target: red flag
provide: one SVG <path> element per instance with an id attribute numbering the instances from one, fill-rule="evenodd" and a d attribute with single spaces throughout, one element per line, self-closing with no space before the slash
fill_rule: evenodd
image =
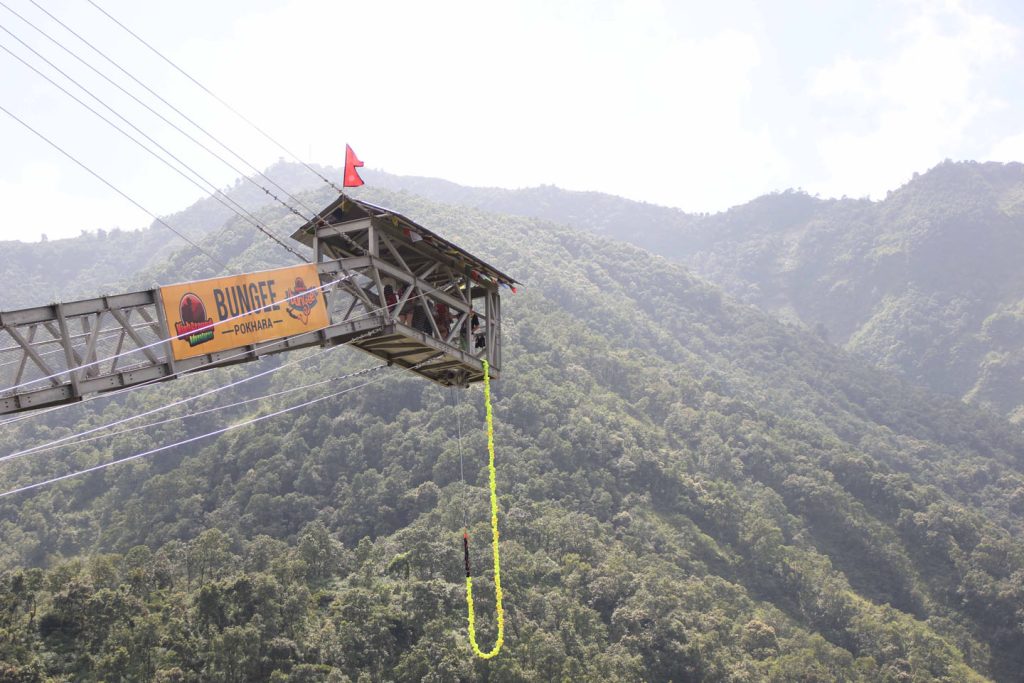
<path id="1" fill-rule="evenodd" d="M 355 168 L 364 166 L 363 162 L 359 160 L 355 153 L 350 146 L 346 144 L 346 155 L 344 176 L 343 183 L 343 187 L 357 187 L 365 184 Z"/>

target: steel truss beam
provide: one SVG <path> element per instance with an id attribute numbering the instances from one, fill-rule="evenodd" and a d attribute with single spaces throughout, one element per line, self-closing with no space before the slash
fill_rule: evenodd
<path id="1" fill-rule="evenodd" d="M 325 329 L 183 360 L 174 360 L 166 339 L 168 326 L 157 289 L 5 312 L 0 312 L 0 415 L 82 400 L 86 396 L 174 378 L 184 373 L 252 361 L 267 355 L 314 346 L 331 346 L 349 343 L 390 363 L 406 368 L 443 385 L 462 385 L 483 380 L 483 359 L 489 362 L 493 379 L 498 377 L 500 366 L 500 312 L 497 293 L 473 283 L 468 275 L 436 262 L 412 267 L 394 242 L 398 240 L 368 226 L 348 232 L 374 248 L 366 254 L 318 262 L 322 286 L 346 277 L 325 290 L 332 323 Z M 430 326 L 418 330 L 400 322 L 398 313 L 406 303 Z M 384 282 L 406 289 L 404 298 L 389 310 L 384 295 Z M 441 329 L 435 316 L 437 302 L 449 306 L 454 322 L 449 329 Z M 479 323 L 475 330 L 470 323 L 475 315 Z"/>

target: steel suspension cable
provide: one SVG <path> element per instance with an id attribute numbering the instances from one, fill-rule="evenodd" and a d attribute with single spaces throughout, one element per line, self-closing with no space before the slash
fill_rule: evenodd
<path id="1" fill-rule="evenodd" d="M 92 0 L 87 0 L 92 6 L 154 53 L 160 58 L 176 70 L 272 143 L 287 154 L 338 192 L 343 192 L 335 184 L 312 167 L 250 120 L 220 97 L 184 70 L 141 37 Z M 30 0 L 34 5 L 39 6 L 36 0 Z"/>
<path id="2" fill-rule="evenodd" d="M 111 189 L 152 218 L 156 222 L 169 230 L 192 246 L 215 263 L 226 270 L 228 266 L 208 252 L 186 235 L 174 228 L 161 218 L 143 206 L 128 195 L 57 144 L 6 108 L 0 105 L 0 110 L 47 143 L 57 151 Z"/>
<path id="3" fill-rule="evenodd" d="M 54 450 L 63 446 L 75 446 L 101 439 L 110 438 L 153 427 L 189 419 L 216 412 L 305 390 L 321 385 L 339 381 L 349 378 L 351 374 L 336 376 L 297 387 L 282 390 L 268 394 L 239 401 L 161 420 L 131 427 L 106 434 L 100 434 L 85 438 L 80 438 L 64 444 L 44 445 L 27 450 L 23 453 L 33 455 Z M 386 363 L 370 369 L 371 371 L 386 368 Z"/>
<path id="4" fill-rule="evenodd" d="M 100 431 L 137 419 L 176 407 L 274 373 L 286 367 L 302 363 L 323 353 L 341 347 L 340 346 L 321 348 L 315 353 L 301 359 L 289 361 L 280 365 L 226 384 L 210 389 L 198 394 L 171 402 L 143 412 L 51 441 L 44 444 L 14 452 L 0 457 L 0 463 L 27 455 Z"/>
<path id="5" fill-rule="evenodd" d="M 5 387 L 4 391 L 11 391 L 72 372 L 104 363 L 172 341 L 175 337 L 170 337 L 157 340 L 148 344 L 101 359 L 78 365 L 72 368 L 54 373 L 9 387 Z M 250 315 L 264 311 L 292 299 L 308 295 L 310 291 L 323 290 L 350 278 L 355 274 L 350 274 L 343 277 L 301 292 L 250 311 L 215 322 L 203 327 L 199 331 L 211 330 L 219 326 Z"/>
<path id="6" fill-rule="evenodd" d="M 0 48 L 120 133 L 173 170 L 189 182 L 250 223 L 269 238 L 303 262 L 308 261 L 304 256 L 282 241 L 267 227 L 263 226 L 258 219 L 236 201 L 219 190 L 214 184 L 185 162 L 127 119 L 112 107 L 4 27 L 0 25 L 0 29 L 12 36 L 34 54 L 151 143 L 195 176 L 190 176 L 124 130 L 4 45 L 0 44 Z M 204 187 L 196 178 L 209 187 Z"/>
<path id="7" fill-rule="evenodd" d="M 67 403 L 17 416 L 4 421 L 0 421 L 0 427 L 4 427 L 21 421 L 30 419 L 56 411 L 77 406 L 95 400 L 112 398 L 141 389 L 145 387 L 175 378 L 179 378 L 186 375 L 190 376 L 204 370 L 212 369 L 210 366 L 200 366 L 191 369 L 179 370 L 164 376 L 151 379 L 141 383 L 116 390 L 87 396 L 76 402 Z M 250 353 L 250 349 L 244 349 L 219 359 L 218 364 L 226 362 L 246 355 Z"/>
<path id="8" fill-rule="evenodd" d="M 93 439 L 81 439 L 81 437 L 116 426 L 147 415 L 153 414 L 175 406 L 190 402 L 194 400 L 275 372 L 286 367 L 318 357 L 320 353 L 351 344 L 375 333 L 379 328 L 367 331 L 344 343 L 331 347 L 321 348 L 318 352 L 304 358 L 286 362 L 281 365 L 217 388 L 158 407 L 154 409 L 112 422 L 54 440 L 0 457 L 0 462 L 52 449 L 60 445 L 72 445 Z M 169 379 L 185 372 L 192 373 L 203 368 L 194 368 L 194 369 L 175 373 L 148 381 L 139 385 L 109 394 L 111 396 L 141 388 L 147 385 Z M 352 319 L 348 322 L 354 322 L 372 317 L 379 311 L 384 310 L 388 306 L 382 306 L 374 309 Z M 225 357 L 224 361 L 248 354 L 249 350 L 243 350 L 238 353 Z M 102 435 L 94 438 L 101 438 L 113 435 Z M 76 404 L 67 404 L 56 408 L 65 407 Z M 103 397 L 98 395 L 89 398 L 93 399 Z M 136 430 L 133 428 L 119 433 Z M 1 427 L 9 423 L 0 423 Z M 20 419 L 27 419 L 30 415 Z M 325 380 L 323 383 L 331 380 Z"/>
<path id="9" fill-rule="evenodd" d="M 11 424 L 74 406 L 78 406 L 90 401 L 115 397 L 120 395 L 138 390 L 150 385 L 185 375 L 191 375 L 203 370 L 210 369 L 207 365 L 179 371 L 164 376 L 152 379 L 142 383 L 114 391 L 88 396 L 79 401 L 56 406 L 12 418 L 0 422 L 0 428 L 5 427 Z M 368 312 L 350 319 L 349 322 L 354 322 L 372 317 L 389 306 L 378 306 Z M 222 358 L 221 363 L 249 354 L 250 350 L 246 349 Z M 426 295 L 419 294 L 409 297 L 409 301 Z M 351 344 L 354 339 L 341 345 Z M 347 279 L 350 275 L 335 282 Z"/>
<path id="10" fill-rule="evenodd" d="M 4 427 L 21 421 L 30 419 L 63 409 L 76 406 L 95 400 L 112 398 L 141 389 L 145 387 L 171 379 L 194 374 L 202 370 L 212 369 L 208 366 L 200 366 L 192 369 L 181 370 L 134 385 L 112 391 L 90 395 L 83 398 L 79 401 L 63 404 L 17 416 L 0 422 L 0 427 Z M 221 358 L 218 362 L 223 363 L 251 353 L 249 349 L 245 349 L 236 353 Z"/>
<path id="11" fill-rule="evenodd" d="M 93 466 L 88 468 L 19 487 L 0 493 L 0 498 L 35 489 L 54 483 L 79 476 L 144 457 L 176 447 L 228 432 L 266 420 L 351 392 L 380 380 L 379 377 L 354 387 L 345 389 L 264 415 L 209 432 L 112 461 Z M 351 375 L 364 374 L 378 368 L 374 367 Z"/>
<path id="12" fill-rule="evenodd" d="M 158 112 L 80 56 L 0 0 L 0 5 L 43 36 L 171 127 L 221 162 L 244 179 L 305 221 L 309 220 L 296 209 L 250 177 L 216 152 Z M 255 173 L 271 184 L 312 215 L 316 216 L 317 212 L 306 205 L 299 199 L 224 143 L 194 120 L 157 93 L 111 58 L 83 38 L 47 11 L 49 16 L 155 97 Z"/>

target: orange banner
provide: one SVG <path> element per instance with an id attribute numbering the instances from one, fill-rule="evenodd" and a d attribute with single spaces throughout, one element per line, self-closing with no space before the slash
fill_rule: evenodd
<path id="1" fill-rule="evenodd" d="M 312 264 L 268 271 L 167 286 L 160 289 L 174 356 L 177 360 L 235 348 L 324 328 L 330 323 L 316 267 Z"/>

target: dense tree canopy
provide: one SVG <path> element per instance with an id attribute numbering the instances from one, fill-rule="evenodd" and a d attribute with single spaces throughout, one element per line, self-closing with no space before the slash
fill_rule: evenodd
<path id="1" fill-rule="evenodd" d="M 537 220 L 432 203 L 409 193 L 366 189 L 363 197 L 405 213 L 527 282 L 526 290 L 503 299 L 505 349 L 501 380 L 494 384 L 507 623 L 506 650 L 492 662 L 473 660 L 466 641 L 460 539 L 463 514 L 469 514 L 473 567 L 489 567 L 485 439 L 480 388 L 453 393 L 392 369 L 373 384 L 303 411 L 0 502 L 0 681 L 377 681 L 398 680 L 929 681 L 1016 680 L 1024 662 L 1024 437 L 1003 418 L 912 387 L 808 333 L 777 321 L 639 248 Z M 0 464 L 3 488 L 127 455 L 300 401 L 290 397 L 243 406 Z M 8 452 L 150 408 L 254 372 L 243 365 L 99 400 L 2 427 Z M 373 364 L 354 350 L 300 352 L 309 358 L 228 395 L 211 395 L 192 409 L 218 406 Z M 280 264 L 279 255 L 244 222 L 211 229 L 204 244 L 240 270 Z M 152 261 L 128 282 L 134 287 L 210 274 L 204 258 L 184 249 Z M 490 573 L 477 578 L 480 639 L 494 636 Z M 285 211 L 267 208 L 261 216 L 282 235 L 295 224 Z M 305 196 L 309 205 L 326 205 L 329 193 Z M 21 267 L 4 251 L 0 269 Z M 82 248 L 75 240 L 36 247 Z M 466 482 L 460 479 L 460 423 Z"/>
<path id="2" fill-rule="evenodd" d="M 915 178 L 878 203 L 863 199 L 822 200 L 794 190 L 761 197 L 717 215 L 696 215 L 597 193 L 568 192 L 552 187 L 515 190 L 468 188 L 433 179 L 371 175 L 375 183 L 413 191 L 430 198 L 501 212 L 547 219 L 632 243 L 681 262 L 735 296 L 787 320 L 793 321 L 881 366 L 898 371 L 915 383 L 992 408 L 1022 423 L 1024 417 L 1024 288 L 1019 257 L 1024 251 L 1024 164 L 946 162 Z"/>

